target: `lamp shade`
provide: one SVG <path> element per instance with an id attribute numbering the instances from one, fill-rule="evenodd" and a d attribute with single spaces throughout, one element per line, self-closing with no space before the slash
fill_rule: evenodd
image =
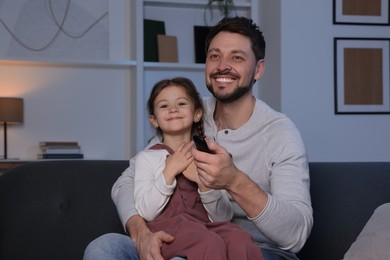
<path id="1" fill-rule="evenodd" d="M 0 97 L 0 122 L 13 123 L 23 123 L 23 113 L 24 109 L 23 100 L 22 98 L 6 97 Z"/>

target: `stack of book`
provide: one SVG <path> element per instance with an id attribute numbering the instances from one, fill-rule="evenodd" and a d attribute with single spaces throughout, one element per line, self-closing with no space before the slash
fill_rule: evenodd
<path id="1" fill-rule="evenodd" d="M 81 159 L 84 157 L 81 151 L 81 149 L 78 143 L 79 142 L 67 141 L 44 141 L 39 143 L 40 148 L 41 152 L 42 153 L 38 154 L 38 159 Z"/>

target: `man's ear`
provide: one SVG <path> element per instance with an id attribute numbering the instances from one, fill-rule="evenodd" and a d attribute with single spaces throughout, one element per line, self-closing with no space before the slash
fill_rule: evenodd
<path id="1" fill-rule="evenodd" d="M 262 59 L 258 61 L 256 65 L 255 75 L 254 78 L 256 81 L 260 79 L 263 75 L 265 71 L 265 61 L 266 60 Z"/>
<path id="2" fill-rule="evenodd" d="M 157 121 L 154 115 L 149 115 L 149 121 L 152 125 L 154 128 L 158 128 L 159 126 Z"/>
<path id="3" fill-rule="evenodd" d="M 195 110 L 194 117 L 194 121 L 195 123 L 199 122 L 203 114 L 203 113 L 202 109 L 199 108 Z"/>

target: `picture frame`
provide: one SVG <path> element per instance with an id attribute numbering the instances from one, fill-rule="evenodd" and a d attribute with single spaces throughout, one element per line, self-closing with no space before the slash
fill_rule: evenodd
<path id="1" fill-rule="evenodd" d="M 360 1 L 352 0 L 333 0 L 333 24 L 354 25 L 381 25 L 386 26 L 390 25 L 390 19 L 389 12 L 390 8 L 389 3 L 390 0 L 358 0 Z"/>
<path id="2" fill-rule="evenodd" d="M 335 114 L 390 114 L 390 81 L 389 77 L 390 65 L 390 38 L 350 38 L 336 37 L 334 40 L 334 87 L 335 109 Z"/>

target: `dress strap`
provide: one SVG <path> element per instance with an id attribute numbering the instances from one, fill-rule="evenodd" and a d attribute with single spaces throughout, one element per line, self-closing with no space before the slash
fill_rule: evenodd
<path id="1" fill-rule="evenodd" d="M 157 144 L 156 144 L 150 147 L 149 149 L 152 150 L 157 150 L 164 149 L 168 151 L 170 155 L 171 154 L 175 153 L 174 152 L 170 147 L 164 144 L 160 143 L 159 143 Z"/>

